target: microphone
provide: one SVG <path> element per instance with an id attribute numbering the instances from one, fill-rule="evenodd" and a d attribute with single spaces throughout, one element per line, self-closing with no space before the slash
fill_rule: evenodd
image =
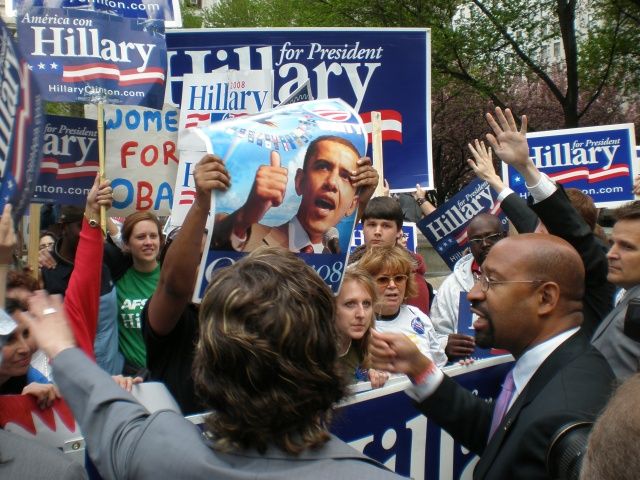
<path id="1" fill-rule="evenodd" d="M 339 233 L 336 227 L 330 227 L 323 235 L 322 242 L 324 247 L 328 249 L 330 253 L 336 254 L 340 254 L 341 252 L 339 241 Z"/>

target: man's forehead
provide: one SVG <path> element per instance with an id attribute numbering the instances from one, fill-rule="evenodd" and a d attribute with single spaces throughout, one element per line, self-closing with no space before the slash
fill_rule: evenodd
<path id="1" fill-rule="evenodd" d="M 616 222 L 613 227 L 613 234 L 622 233 L 640 238 L 640 219 L 623 219 Z"/>
<path id="2" fill-rule="evenodd" d="M 506 238 L 495 244 L 491 249 L 482 265 L 482 271 L 485 273 L 507 273 L 507 270 L 521 270 L 526 267 L 521 250 L 522 246 L 515 245 L 514 242 L 509 241 L 513 239 Z"/>
<path id="3" fill-rule="evenodd" d="M 343 164 L 355 165 L 357 162 L 358 156 L 354 150 L 348 146 L 338 142 L 329 140 L 325 140 L 318 143 L 315 151 L 311 157 L 314 160 L 323 160 L 335 162 L 339 161 Z"/>
<path id="4" fill-rule="evenodd" d="M 503 229 L 501 223 L 498 221 L 494 220 L 490 217 L 483 217 L 472 220 L 468 228 L 468 233 L 470 237 L 481 235 L 484 235 L 496 233 L 502 233 Z"/>
<path id="5" fill-rule="evenodd" d="M 365 218 L 365 223 L 378 223 L 391 224 L 396 225 L 394 220 L 387 219 L 383 218 L 370 217 L 366 219 Z"/>

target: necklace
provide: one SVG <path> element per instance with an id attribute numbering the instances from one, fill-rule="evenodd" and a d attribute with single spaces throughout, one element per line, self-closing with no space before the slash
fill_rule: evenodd
<path id="1" fill-rule="evenodd" d="M 339 357 L 344 357 L 348 352 L 351 346 L 352 340 L 350 339 L 348 344 L 347 347 L 343 353 L 339 354 Z"/>

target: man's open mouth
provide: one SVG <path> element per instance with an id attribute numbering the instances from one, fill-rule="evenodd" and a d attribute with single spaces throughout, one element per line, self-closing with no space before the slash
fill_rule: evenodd
<path id="1" fill-rule="evenodd" d="M 332 199 L 320 197 L 315 199 L 315 206 L 322 209 L 330 210 L 334 210 L 335 208 L 335 204 Z"/>

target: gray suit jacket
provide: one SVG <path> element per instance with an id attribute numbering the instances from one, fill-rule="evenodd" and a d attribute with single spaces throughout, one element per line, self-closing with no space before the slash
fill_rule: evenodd
<path id="1" fill-rule="evenodd" d="M 624 332 L 624 319 L 629 301 L 635 298 L 640 298 L 640 285 L 637 285 L 628 290 L 620 302 L 604 319 L 592 337 L 592 344 L 604 355 L 618 379 L 624 380 L 640 370 L 640 343 L 628 337 Z"/>
<path id="2" fill-rule="evenodd" d="M 150 414 L 129 394 L 116 385 L 109 376 L 93 363 L 79 349 L 68 349 L 58 354 L 53 363 L 54 377 L 83 432 L 90 455 L 104 479 L 146 479 L 169 478 L 192 479 L 318 479 L 334 480 L 341 478 L 396 479 L 401 477 L 385 469 L 381 465 L 356 451 L 335 437 L 318 450 L 304 452 L 298 456 L 288 455 L 273 447 L 264 454 L 249 450 L 227 453 L 216 451 L 209 445 L 198 428 L 173 411 L 163 410 Z M 265 415 L 277 415 L 278 412 L 265 412 Z"/>
<path id="3" fill-rule="evenodd" d="M 47 480 L 51 479 L 70 480 L 79 480 L 87 478 L 87 474 L 83 466 L 54 448 L 42 444 L 37 441 L 10 433 L 0 429 L 0 478 L 7 479 Z"/>

